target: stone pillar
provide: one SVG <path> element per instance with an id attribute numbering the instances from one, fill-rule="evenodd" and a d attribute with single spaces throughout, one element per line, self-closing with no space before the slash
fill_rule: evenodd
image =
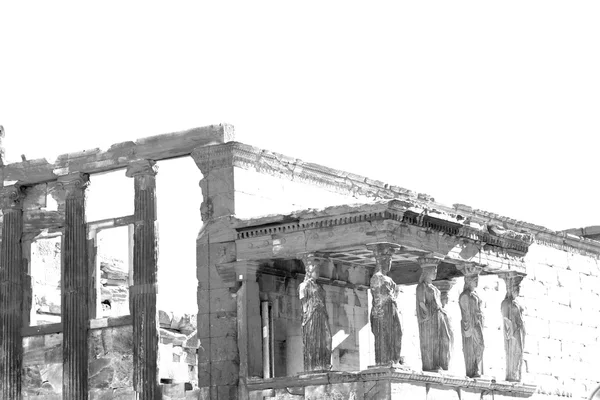
<path id="1" fill-rule="evenodd" d="M 87 253 L 87 241 L 85 211 L 85 190 L 89 182 L 88 174 L 74 173 L 59 178 L 58 180 L 65 192 L 65 221 L 62 250 L 62 298 L 61 308 L 63 328 L 63 399 L 72 400 L 84 400 L 88 398 L 88 335 L 89 313 L 88 301 L 89 297 L 89 277 Z"/>
<path id="2" fill-rule="evenodd" d="M 449 324 L 449 319 L 442 305 L 440 290 L 433 284 L 433 280 L 436 278 L 438 265 L 441 259 L 433 257 L 419 257 L 416 262 L 421 266 L 422 272 L 416 291 L 416 307 L 419 330 L 420 346 L 422 361 L 422 367 L 424 371 L 430 371 L 447 370 L 449 366 L 451 354 L 452 340 L 453 336 Z"/>
<path id="3" fill-rule="evenodd" d="M 260 311 L 261 303 L 259 295 L 259 286 L 257 280 L 258 263 L 253 261 L 239 261 L 233 264 L 238 281 L 242 282 L 237 291 L 237 348 L 239 359 L 238 400 L 248 400 L 248 396 L 247 381 L 249 377 L 262 377 L 263 371 L 262 336 L 268 334 L 268 324 L 267 331 L 261 333 L 261 315 Z"/>
<path id="4" fill-rule="evenodd" d="M 501 309 L 503 318 L 504 343 L 506 356 L 506 381 L 520 381 L 523 361 L 523 355 L 525 344 L 525 327 L 523 317 L 523 308 L 519 303 L 517 299 L 520 293 L 520 285 L 524 277 L 523 275 L 515 272 L 510 272 L 499 275 L 506 282 L 507 294 L 501 305 Z"/>
<path id="5" fill-rule="evenodd" d="M 139 400 L 154 400 L 160 398 L 160 388 L 158 382 L 158 368 L 157 363 L 159 338 L 157 301 L 157 239 L 156 216 L 156 167 L 154 161 L 142 160 L 130 164 L 125 175 L 134 178 L 134 220 L 133 284 L 130 288 L 130 309 L 133 321 L 133 386 Z"/>
<path id="6" fill-rule="evenodd" d="M 383 242 L 367 244 L 367 248 L 373 252 L 376 263 L 376 269 L 370 281 L 370 288 L 372 296 L 372 307 L 370 317 L 371 329 L 374 336 L 375 354 L 375 362 L 377 366 L 385 365 L 398 364 L 402 362 L 401 356 L 402 322 L 397 300 L 399 288 L 396 284 L 388 275 L 391 268 L 393 254 L 400 246 L 396 244 Z"/>
<path id="7" fill-rule="evenodd" d="M 22 343 L 21 331 L 23 319 L 21 314 L 28 311 L 22 309 L 24 287 L 23 282 L 25 274 L 23 263 L 21 240 L 23 225 L 22 201 L 24 197 L 22 189 L 18 186 L 8 186 L 0 189 L 0 197 L 3 215 L 1 252 L 0 257 L 0 393 L 2 399 L 21 399 Z"/>
<path id="8" fill-rule="evenodd" d="M 322 286 L 317 281 L 319 274 L 319 267 L 320 259 L 316 257 L 312 252 L 301 257 L 305 267 L 305 279 L 299 286 L 299 295 L 302 308 L 302 324 L 304 367 L 305 372 L 321 372 L 331 370 L 332 338 L 326 304 L 326 296 L 325 291 Z"/>
<path id="9" fill-rule="evenodd" d="M 476 291 L 478 283 L 478 278 L 482 268 L 474 264 L 464 264 L 457 267 L 465 275 L 464 279 L 465 283 L 463 292 L 459 295 L 459 303 L 461 311 L 461 328 L 466 374 L 469 377 L 479 377 L 483 375 L 483 355 L 485 347 L 483 333 L 483 316 L 481 308 L 481 301 Z"/>

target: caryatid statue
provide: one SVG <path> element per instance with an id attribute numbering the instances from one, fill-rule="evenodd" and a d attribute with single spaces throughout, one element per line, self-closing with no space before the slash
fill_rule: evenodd
<path id="1" fill-rule="evenodd" d="M 370 288 L 372 296 L 372 307 L 370 317 L 371 329 L 374 336 L 375 352 L 375 359 L 376 365 L 401 364 L 401 356 L 402 324 L 397 300 L 399 289 L 398 285 L 388 276 L 391 266 L 393 253 L 401 246 L 393 243 L 375 243 L 366 245 L 368 249 L 373 251 L 376 262 L 376 269 L 370 281 Z"/>
<path id="2" fill-rule="evenodd" d="M 506 282 L 507 293 L 505 298 L 501 304 L 501 308 L 503 319 L 505 352 L 506 356 L 506 381 L 520 381 L 525 341 L 525 328 L 523 320 L 523 307 L 516 301 L 519 295 L 521 282 L 525 276 L 510 271 L 509 273 L 500 275 L 502 279 Z"/>
<path id="3" fill-rule="evenodd" d="M 466 374 L 469 377 L 480 377 L 483 373 L 483 354 L 485 349 L 483 334 L 483 315 L 481 309 L 481 300 L 476 292 L 481 267 L 471 264 L 466 264 L 458 267 L 464 275 L 464 289 L 459 298 L 459 303 L 462 317 L 461 322 L 461 328 Z"/>
<path id="4" fill-rule="evenodd" d="M 452 345 L 452 334 L 450 330 L 449 321 L 447 314 L 442 305 L 440 291 L 432 282 L 435 278 L 437 274 L 437 266 L 440 260 L 433 257 L 421 257 L 416 260 L 420 265 L 423 270 L 416 289 L 416 301 L 417 317 L 419 325 L 419 332 L 422 363 L 422 367 L 424 371 L 430 371 L 447 370 L 449 365 Z"/>
<path id="5" fill-rule="evenodd" d="M 299 295 L 302 307 L 302 327 L 304 350 L 304 371 L 323 371 L 331 369 L 332 339 L 329 323 L 328 313 L 326 307 L 326 296 L 325 291 L 321 285 L 316 281 L 319 276 L 319 264 L 322 259 L 317 258 L 312 253 L 301 256 L 305 267 L 305 279 L 299 286 Z"/>

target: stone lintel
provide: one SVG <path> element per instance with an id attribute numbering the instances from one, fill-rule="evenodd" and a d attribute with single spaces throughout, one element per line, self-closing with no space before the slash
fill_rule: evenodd
<path id="1" fill-rule="evenodd" d="M 4 181 L 17 181 L 22 184 L 31 185 L 56 180 L 59 176 L 75 172 L 80 172 L 90 174 L 110 171 L 127 167 L 131 161 L 142 159 L 160 160 L 181 157 L 190 155 L 193 149 L 203 146 L 222 143 L 232 140 L 234 136 L 233 125 L 222 124 L 190 129 L 185 131 L 158 135 L 127 142 L 115 144 L 106 150 L 94 149 L 60 155 L 54 163 L 50 163 L 45 159 L 30 160 L 16 163 L 12 163 L 3 167 L 3 175 Z"/>

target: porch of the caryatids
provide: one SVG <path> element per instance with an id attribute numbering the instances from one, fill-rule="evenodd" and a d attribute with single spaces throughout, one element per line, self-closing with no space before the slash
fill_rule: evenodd
<path id="1" fill-rule="evenodd" d="M 523 308 L 519 303 L 517 299 L 520 293 L 520 286 L 524 276 L 515 272 L 510 272 L 499 275 L 506 283 L 507 294 L 501 305 L 501 310 L 503 318 L 504 343 L 506 359 L 506 381 L 521 381 L 521 373 L 523 361 L 523 355 L 525 343 L 525 325 L 523 319 Z"/>
<path id="2" fill-rule="evenodd" d="M 485 347 L 483 332 L 483 316 L 481 308 L 481 300 L 476 291 L 478 285 L 479 275 L 481 271 L 481 267 L 474 264 L 466 263 L 457 267 L 464 275 L 464 289 L 459 298 L 459 304 L 461 312 L 461 330 L 466 373 L 467 377 L 479 377 L 483 375 L 483 355 Z"/>
<path id="3" fill-rule="evenodd" d="M 305 269 L 305 277 L 303 282 L 299 286 L 299 295 L 302 307 L 302 330 L 304 350 L 304 369 L 306 372 L 327 371 L 331 369 L 332 344 L 332 337 L 329 322 L 329 318 L 326 306 L 326 296 L 324 288 L 317 281 L 319 274 L 320 264 L 324 258 L 316 257 L 314 253 L 309 253 L 301 256 Z"/>
<path id="4" fill-rule="evenodd" d="M 372 307 L 370 317 L 371 329 L 374 336 L 375 354 L 375 365 L 386 365 L 401 364 L 402 319 L 398 303 L 399 286 L 388 275 L 391 268 L 393 254 L 401 247 L 397 244 L 384 242 L 370 244 L 366 247 L 372 251 L 376 262 L 375 271 L 370 281 L 370 289 L 372 296 Z"/>
<path id="5" fill-rule="evenodd" d="M 431 371 L 448 370 L 451 356 L 452 342 L 453 337 L 449 323 L 449 318 L 442 304 L 440 290 L 432 283 L 437 275 L 437 267 L 441 259 L 434 257 L 419 257 L 416 262 L 421 266 L 422 272 L 416 290 L 416 304 L 417 318 L 419 326 L 419 333 L 422 364 L 423 371 Z"/>

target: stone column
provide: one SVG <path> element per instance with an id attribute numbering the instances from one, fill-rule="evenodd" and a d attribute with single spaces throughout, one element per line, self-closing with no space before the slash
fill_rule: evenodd
<path id="1" fill-rule="evenodd" d="M 304 254 L 301 258 L 305 267 L 305 279 L 299 286 L 299 295 L 302 308 L 302 324 L 304 367 L 305 372 L 321 372 L 331 370 L 332 338 L 326 304 L 326 296 L 325 291 L 322 286 L 317 281 L 319 274 L 319 264 L 321 259 L 316 257 L 312 252 L 308 254 Z"/>
<path id="2" fill-rule="evenodd" d="M 157 305 L 157 245 L 156 212 L 156 167 L 154 161 L 146 160 L 140 160 L 129 165 L 126 175 L 134 178 L 134 243 L 133 266 L 133 284 L 130 288 L 130 309 L 133 321 L 133 386 L 139 400 L 154 400 L 161 397 L 158 382 L 158 368 L 157 364 L 159 336 Z"/>
<path id="3" fill-rule="evenodd" d="M 395 282 L 388 276 L 392 262 L 392 255 L 400 246 L 396 244 L 383 242 L 367 244 L 367 248 L 373 252 L 376 263 L 376 269 L 370 281 L 370 288 L 372 296 L 372 306 L 370 318 L 371 329 L 374 336 L 375 352 L 375 361 L 378 366 L 385 365 L 398 364 L 402 362 L 401 356 L 402 322 L 397 300 L 399 289 Z"/>
<path id="4" fill-rule="evenodd" d="M 476 291 L 478 283 L 478 278 L 482 268 L 474 264 L 464 264 L 457 267 L 465 275 L 464 279 L 465 283 L 463 292 L 459 295 L 459 303 L 461 311 L 461 328 L 466 374 L 469 377 L 480 377 L 483 373 L 483 354 L 485 349 L 483 334 L 483 316 L 481 308 L 481 301 Z"/>
<path id="5" fill-rule="evenodd" d="M 85 211 L 85 190 L 89 183 L 89 178 L 88 174 L 74 173 L 59 178 L 58 180 L 65 192 L 65 221 L 62 250 L 62 298 L 61 308 L 63 328 L 63 399 L 74 400 L 84 400 L 88 398 L 88 335 L 89 313 L 88 303 L 89 295 L 89 277 L 87 253 L 87 241 Z"/>
<path id="6" fill-rule="evenodd" d="M 22 189 L 18 186 L 8 186 L 0 189 L 0 197 L 3 215 L 1 252 L 0 257 L 0 393 L 2 399 L 21 399 L 22 342 L 21 331 L 23 318 L 22 313 L 28 311 L 22 309 L 24 287 L 23 282 L 25 274 L 23 263 L 21 240 L 23 224 L 22 201 L 24 197 Z"/>
<path id="7" fill-rule="evenodd" d="M 453 336 L 449 324 L 449 319 L 442 305 L 440 290 L 433 284 L 433 280 L 436 278 L 438 265 L 441 260 L 435 257 L 419 257 L 416 262 L 421 266 L 422 272 L 416 291 L 416 301 L 417 317 L 419 325 L 420 346 L 422 361 L 422 367 L 424 371 L 430 371 L 447 370 L 450 362 L 452 341 Z"/>
<path id="8" fill-rule="evenodd" d="M 506 282 L 507 294 L 501 305 L 501 309 L 503 318 L 504 343 L 506 356 L 506 381 L 520 381 L 523 361 L 523 355 L 525 344 L 525 327 L 523 317 L 523 308 L 516 299 L 520 293 L 520 285 L 524 277 L 523 275 L 515 272 L 510 272 L 499 275 Z"/>
<path id="9" fill-rule="evenodd" d="M 268 324 L 267 327 L 267 333 L 263 331 L 261 336 L 261 315 L 260 311 L 261 303 L 259 295 L 259 286 L 257 280 L 257 272 L 259 264 L 254 261 L 240 261 L 232 263 L 238 280 L 241 283 L 237 291 L 236 302 L 237 300 L 237 347 L 239 358 L 238 399 L 241 400 L 247 400 L 249 397 L 247 386 L 247 381 L 249 377 L 261 377 L 263 373 L 262 335 L 268 334 Z"/>

